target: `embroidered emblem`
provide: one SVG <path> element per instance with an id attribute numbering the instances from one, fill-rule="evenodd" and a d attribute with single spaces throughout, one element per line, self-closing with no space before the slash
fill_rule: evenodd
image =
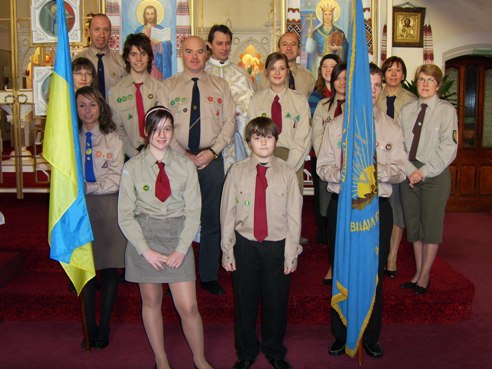
<path id="1" fill-rule="evenodd" d="M 86 149 L 86 155 L 90 155 L 92 153 L 92 149 L 91 148 L 87 148 L 89 149 Z M 90 158 L 87 158 L 87 160 L 90 160 Z"/>
<path id="2" fill-rule="evenodd" d="M 247 200 L 244 202 L 245 206 L 249 206 L 251 204 L 249 200 Z"/>
<path id="3" fill-rule="evenodd" d="M 148 99 L 153 99 L 154 95 L 153 97 L 153 94 L 148 94 Z"/>
<path id="4" fill-rule="evenodd" d="M 171 106 L 175 106 L 176 104 L 175 100 L 171 100 L 170 104 Z"/>
<path id="5" fill-rule="evenodd" d="M 184 108 L 183 111 L 185 113 L 189 110 L 186 108 Z"/>
<path id="6" fill-rule="evenodd" d="M 112 159 L 113 156 L 112 153 L 107 153 L 106 158 L 108 159 Z"/>
<path id="7" fill-rule="evenodd" d="M 143 186 L 143 190 L 146 191 L 150 190 L 149 189 L 149 184 L 148 186 L 147 184 Z"/>
<path id="8" fill-rule="evenodd" d="M 386 148 L 387 151 L 390 151 L 392 148 L 392 144 L 388 143 L 385 148 Z"/>
<path id="9" fill-rule="evenodd" d="M 133 116 L 130 112 L 128 115 L 128 120 L 134 119 L 133 118 Z"/>
<path id="10" fill-rule="evenodd" d="M 119 97 L 118 99 L 117 97 L 117 102 L 120 103 L 123 101 L 121 97 Z"/>
<path id="11" fill-rule="evenodd" d="M 261 117 L 267 117 L 267 114 L 265 112 L 261 114 Z"/>
<path id="12" fill-rule="evenodd" d="M 210 95 L 207 99 L 209 102 L 213 102 L 213 99 Z"/>
<path id="13" fill-rule="evenodd" d="M 122 98 L 123 101 L 127 101 L 127 96 L 125 96 L 123 97 Z"/>
<path id="14" fill-rule="evenodd" d="M 297 128 L 297 126 L 300 120 L 300 115 L 297 115 L 294 119 L 294 128 Z"/>
<path id="15" fill-rule="evenodd" d="M 97 151 L 96 153 L 96 157 L 98 157 L 98 158 L 102 156 L 102 152 L 101 151 Z"/>
<path id="16" fill-rule="evenodd" d="M 291 118 L 291 115 L 289 111 L 286 116 L 286 118 Z"/>
<path id="17" fill-rule="evenodd" d="M 133 95 L 129 95 L 127 96 L 128 100 L 132 100 L 134 96 Z"/>
<path id="18" fill-rule="evenodd" d="M 106 160 L 102 166 L 102 168 L 108 168 L 108 161 Z"/>
<path id="19" fill-rule="evenodd" d="M 219 103 L 217 104 L 222 104 L 222 99 L 220 98 L 218 98 L 217 102 Z"/>

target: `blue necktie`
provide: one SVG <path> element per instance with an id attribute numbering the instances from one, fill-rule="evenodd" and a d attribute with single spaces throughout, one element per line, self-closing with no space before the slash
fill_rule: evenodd
<path id="1" fill-rule="evenodd" d="M 290 70 L 289 73 L 289 88 L 293 90 L 297 89 L 295 87 L 295 80 L 292 72 Z"/>
<path id="2" fill-rule="evenodd" d="M 392 118 L 394 118 L 394 105 L 396 97 L 397 96 L 387 96 L 387 102 L 386 100 L 387 106 L 387 115 L 391 117 Z"/>
<path id="3" fill-rule="evenodd" d="M 86 137 L 85 158 L 85 178 L 86 182 L 96 182 L 96 178 L 95 177 L 93 164 L 92 147 L 92 138 L 91 140 L 92 133 L 90 132 L 86 132 Z"/>
<path id="4" fill-rule="evenodd" d="M 98 72 L 98 79 L 99 89 L 103 97 L 106 98 L 105 89 L 105 83 L 104 66 L 103 61 L 102 59 L 105 54 L 103 53 L 99 53 L 97 54 L 98 60 L 97 68 Z"/>
<path id="5" fill-rule="evenodd" d="M 197 83 L 198 78 L 192 78 L 194 84 L 192 94 L 189 131 L 189 136 L 188 147 L 192 153 L 197 153 L 199 149 L 200 145 L 200 94 Z"/>

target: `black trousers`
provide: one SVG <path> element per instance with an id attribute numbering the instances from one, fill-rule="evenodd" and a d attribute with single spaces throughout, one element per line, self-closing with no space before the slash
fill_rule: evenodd
<path id="1" fill-rule="evenodd" d="M 202 199 L 201 222 L 200 247 L 199 252 L 199 268 L 200 280 L 204 282 L 212 281 L 218 279 L 218 271 L 220 264 L 220 208 L 221 198 L 224 181 L 224 165 L 222 155 L 219 155 L 217 159 L 212 160 L 207 167 L 198 171 L 198 175 Z"/>
<path id="2" fill-rule="evenodd" d="M 236 243 L 234 247 L 234 254 L 236 262 L 236 270 L 233 274 L 233 286 L 235 302 L 235 323 L 234 327 L 236 352 L 239 359 L 254 360 L 258 354 L 260 349 L 267 357 L 276 359 L 285 356 L 287 350 L 283 343 L 286 330 L 288 298 L 290 282 L 290 275 L 284 275 L 284 258 L 285 240 L 279 241 L 265 241 L 261 243 L 248 240 L 236 232 Z M 256 324 L 260 300 L 262 308 L 262 317 L 261 324 L 262 338 L 261 345 L 256 333 Z"/>
<path id="3" fill-rule="evenodd" d="M 376 288 L 375 300 L 372 313 L 364 334 L 364 342 L 371 343 L 378 342 L 381 330 L 382 322 L 382 284 L 384 276 L 384 271 L 389 251 L 392 228 L 393 222 L 392 209 L 388 198 L 383 198 L 379 197 L 379 217 L 380 233 L 379 240 L 380 244 L 379 251 L 378 284 Z M 335 245 L 338 203 L 338 195 L 332 195 L 328 210 L 328 224 L 329 230 L 328 235 L 330 244 Z M 331 331 L 336 340 L 346 341 L 346 328 L 335 310 L 331 308 Z M 335 247 L 335 256 L 337 251 Z"/>

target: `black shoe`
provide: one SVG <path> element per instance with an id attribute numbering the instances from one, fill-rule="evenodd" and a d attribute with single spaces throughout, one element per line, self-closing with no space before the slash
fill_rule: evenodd
<path id="1" fill-rule="evenodd" d="M 108 346 L 109 344 L 109 340 L 99 340 L 99 339 L 95 341 L 94 345 L 96 349 L 101 350 Z"/>
<path id="2" fill-rule="evenodd" d="M 322 282 L 323 285 L 332 285 L 332 278 L 324 278 Z"/>
<path id="3" fill-rule="evenodd" d="M 381 347 L 378 342 L 372 343 L 370 343 L 364 342 L 364 348 L 367 354 L 372 357 L 375 358 L 381 358 L 383 355 L 383 351 Z"/>
<path id="4" fill-rule="evenodd" d="M 235 363 L 232 369 L 249 369 L 253 363 L 253 361 L 242 359 L 238 359 Z"/>
<path id="5" fill-rule="evenodd" d="M 221 295 L 225 293 L 224 289 L 222 288 L 218 282 L 219 281 L 209 281 L 207 282 L 202 282 L 200 283 L 202 288 L 207 290 L 212 294 L 217 295 Z"/>
<path id="6" fill-rule="evenodd" d="M 414 282 L 408 281 L 400 285 L 400 288 L 405 289 L 414 289 L 416 285 L 416 282 Z"/>
<path id="7" fill-rule="evenodd" d="M 292 369 L 291 365 L 289 363 L 286 359 L 281 357 L 276 359 L 267 357 L 267 359 L 272 366 L 276 369 Z"/>
<path id="8" fill-rule="evenodd" d="M 430 285 L 430 279 L 426 287 L 423 287 L 416 284 L 414 288 L 414 292 L 417 294 L 425 294 Z"/>
<path id="9" fill-rule="evenodd" d="M 338 356 L 342 355 L 345 351 L 345 342 L 341 340 L 335 340 L 329 348 L 329 354 L 334 356 Z"/>
<path id="10" fill-rule="evenodd" d="M 390 270 L 386 269 L 384 272 L 386 276 L 390 277 L 391 278 L 395 278 L 397 274 L 397 270 Z"/>

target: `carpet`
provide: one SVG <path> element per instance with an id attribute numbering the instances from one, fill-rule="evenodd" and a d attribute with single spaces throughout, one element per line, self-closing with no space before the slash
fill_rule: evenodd
<path id="1" fill-rule="evenodd" d="M 34 321 L 79 321 L 80 310 L 78 299 L 67 291 L 68 280 L 59 264 L 49 258 L 47 239 L 48 194 L 27 194 L 24 200 L 17 200 L 13 194 L 0 194 L 0 209 L 6 217 L 6 224 L 0 227 L 0 250 L 21 252 L 23 260 L 22 273 L 11 282 L 0 288 L 0 317 L 7 320 Z M 461 274 L 452 269 L 445 261 L 438 257 L 432 271 L 432 286 L 426 295 L 416 295 L 410 291 L 400 289 L 399 285 L 411 277 L 413 270 L 413 256 L 410 244 L 404 243 L 400 248 L 398 263 L 399 275 L 394 279 L 385 278 L 383 287 L 384 309 L 383 318 L 385 323 L 453 322 L 466 320 L 470 317 L 474 288 L 473 284 Z M 289 305 L 289 323 L 294 324 L 328 324 L 331 287 L 320 284 L 327 269 L 327 251 L 325 245 L 311 243 L 306 246 L 299 260 L 298 270 L 293 274 Z M 230 274 L 221 269 L 219 279 L 227 292 L 222 296 L 213 296 L 197 287 L 199 308 L 205 322 L 212 323 L 226 323 L 232 321 L 234 305 Z M 113 315 L 113 322 L 141 322 L 140 299 L 137 285 L 130 283 L 120 283 Z M 315 237 L 315 229 L 312 202 L 312 198 L 306 198 L 303 213 L 303 235 L 312 241 Z M 165 297 L 163 311 L 166 321 L 179 321 L 170 297 Z M 199 245 L 193 245 L 196 253 Z"/>

